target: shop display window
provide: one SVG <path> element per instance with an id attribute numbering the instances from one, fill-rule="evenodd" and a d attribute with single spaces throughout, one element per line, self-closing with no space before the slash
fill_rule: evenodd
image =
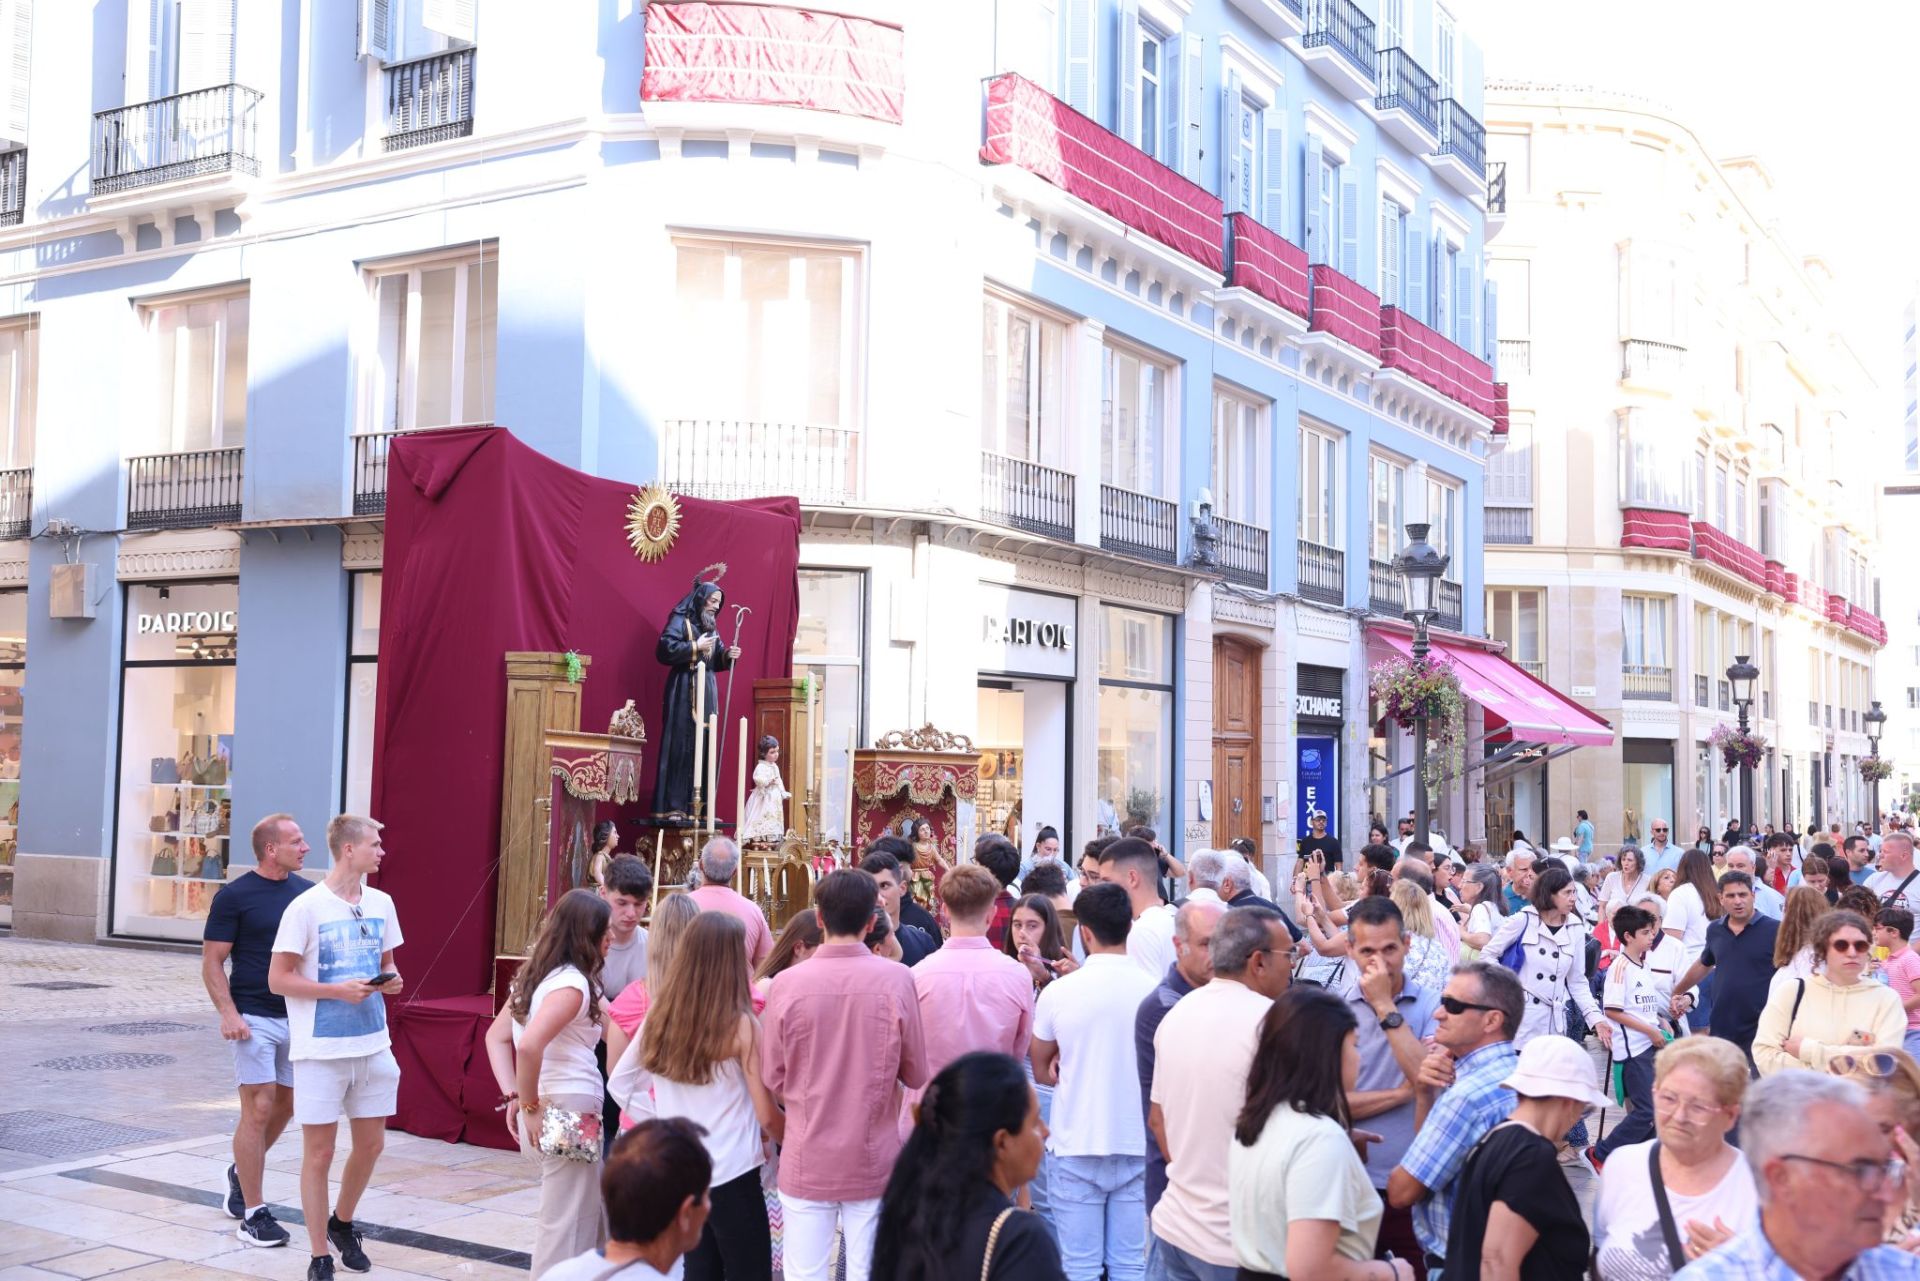
<path id="1" fill-rule="evenodd" d="M 371 783 L 378 686 L 378 644 L 380 620 L 381 575 L 377 572 L 358 572 L 351 575 L 352 604 L 347 675 L 345 751 L 342 790 L 342 813 L 368 815 L 371 811 Z"/>
<path id="2" fill-rule="evenodd" d="M 20 782 L 26 642 L 27 593 L 23 592 L 0 593 L 0 924 L 11 924 L 17 838 L 20 809 Z"/>
<path id="3" fill-rule="evenodd" d="M 118 934 L 192 941 L 199 939 L 212 896 L 235 871 L 233 853 L 234 702 L 237 647 L 238 593 L 235 583 L 128 586 L 122 694 L 118 819 L 115 848 L 113 931 Z"/>
<path id="4" fill-rule="evenodd" d="M 1173 620 L 1165 615 L 1105 605 L 1101 610 L 1097 827 L 1099 835 L 1115 834 L 1139 823 L 1153 828 L 1163 843 L 1173 848 L 1176 838 L 1169 824 L 1175 809 L 1173 790 Z"/>
<path id="5" fill-rule="evenodd" d="M 847 830 L 846 801 L 850 742 L 867 742 L 863 715 L 864 699 L 865 574 L 858 570 L 802 569 L 798 572 L 800 619 L 794 646 L 795 670 L 811 675 L 820 688 L 824 762 L 820 785 L 821 827 L 828 838 L 841 838 Z M 797 807 L 805 798 L 789 802 L 789 822 L 798 829 L 803 814 Z M 789 745 L 783 745 L 783 753 L 792 754 Z"/>

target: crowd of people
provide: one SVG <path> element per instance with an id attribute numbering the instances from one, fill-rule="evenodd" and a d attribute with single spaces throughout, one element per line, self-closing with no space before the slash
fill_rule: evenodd
<path id="1" fill-rule="evenodd" d="M 531 1273 L 571 1281 L 627 1279 L 990 1281 L 1423 1281 L 1428 1278 L 1920 1277 L 1920 1185 L 1906 1179 L 1920 1123 L 1920 957 L 1913 952 L 1914 838 L 1902 827 L 1832 845 L 1783 833 L 1680 851 L 1656 819 L 1649 844 L 1597 859 L 1584 812 L 1574 835 L 1537 850 L 1519 835 L 1498 863 L 1379 826 L 1351 863 L 1321 820 L 1303 843 L 1284 909 L 1246 847 L 1169 856 L 1150 830 L 1094 840 L 1071 862 L 1054 834 L 1025 854 L 997 833 L 951 863 L 904 834 L 869 842 L 859 866 L 830 871 L 779 931 L 735 888 L 740 850 L 721 836 L 700 851 L 698 889 L 659 898 L 644 862 L 606 847 L 591 888 L 556 901 L 484 1040 L 507 1133 L 540 1177 Z M 382 857 L 377 823 L 346 815 L 328 825 L 333 867 L 318 885 L 297 876 L 308 848 L 292 818 L 273 814 L 253 829 L 256 868 L 221 890 L 208 917 L 205 976 L 233 1051 L 242 1109 L 224 1203 L 244 1242 L 286 1245 L 261 1192 L 263 1154 L 291 1118 L 303 1126 L 302 1202 L 314 1279 L 371 1266 L 352 1216 L 373 1171 L 398 1079 L 384 1024 L 400 927 L 391 900 L 362 882 Z M 354 1142 L 331 1202 L 328 1179 L 341 1115 Z"/>

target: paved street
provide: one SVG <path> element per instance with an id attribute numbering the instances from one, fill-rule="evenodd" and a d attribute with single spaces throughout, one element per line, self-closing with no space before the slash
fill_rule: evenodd
<path id="1" fill-rule="evenodd" d="M 198 977 L 198 958 L 188 954 L 0 939 L 0 1073 L 11 1093 L 0 1115 L 0 1279 L 122 1277 L 149 1280 L 230 1275 L 293 1280 L 303 1275 L 306 1259 L 297 1210 L 299 1143 L 291 1133 L 269 1154 L 266 1193 L 275 1213 L 296 1234 L 293 1247 L 266 1251 L 242 1247 L 218 1204 L 235 1106 L 227 1052 Z M 537 1190 L 526 1165 L 513 1154 L 422 1139 L 394 1132 L 359 1213 L 376 1277 L 501 1278 L 524 1276 Z"/>

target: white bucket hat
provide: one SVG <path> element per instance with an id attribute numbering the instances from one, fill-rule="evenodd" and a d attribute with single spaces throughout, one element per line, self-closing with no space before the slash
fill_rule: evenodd
<path id="1" fill-rule="evenodd" d="M 1582 1046 L 1567 1037 L 1555 1035 L 1536 1036 L 1521 1050 L 1516 1067 L 1500 1085 L 1522 1096 L 1572 1099 L 1599 1109 L 1614 1105 L 1596 1086 L 1593 1062 Z"/>

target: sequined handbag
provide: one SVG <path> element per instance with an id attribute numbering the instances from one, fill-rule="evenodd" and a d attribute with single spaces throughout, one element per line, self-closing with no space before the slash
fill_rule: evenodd
<path id="1" fill-rule="evenodd" d="M 601 1154 L 603 1118 L 598 1112 L 582 1112 L 566 1109 L 547 1102 L 542 1113 L 542 1123 L 536 1146 L 542 1154 L 587 1163 L 597 1161 Z"/>

